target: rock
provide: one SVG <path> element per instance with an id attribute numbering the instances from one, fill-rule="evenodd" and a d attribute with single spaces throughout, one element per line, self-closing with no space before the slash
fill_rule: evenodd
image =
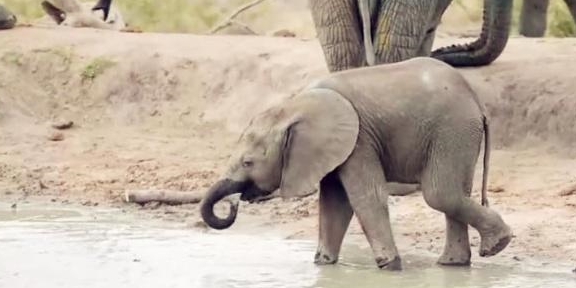
<path id="1" fill-rule="evenodd" d="M 121 32 L 128 33 L 143 33 L 143 30 L 137 27 L 125 27 L 127 28 L 123 28 L 119 31 Z"/>
<path id="2" fill-rule="evenodd" d="M 296 37 L 296 34 L 293 32 L 286 29 L 280 29 L 282 30 L 278 30 L 273 33 L 272 36 L 277 37 Z"/>
<path id="3" fill-rule="evenodd" d="M 575 267 L 572 271 L 572 272 L 576 274 L 576 269 Z"/>
<path id="4" fill-rule="evenodd" d="M 74 124 L 74 122 L 69 120 L 59 120 L 54 122 L 50 125 L 54 128 L 59 130 L 63 130 L 71 128 Z"/>
<path id="5" fill-rule="evenodd" d="M 574 184 L 562 190 L 558 193 L 559 196 L 563 196 L 563 197 L 567 196 L 574 195 L 576 194 L 576 184 Z"/>
<path id="6" fill-rule="evenodd" d="M 208 228 L 207 224 L 203 221 L 198 221 L 194 222 L 191 226 L 191 227 L 196 228 Z"/>
<path id="7" fill-rule="evenodd" d="M 496 193 L 501 193 L 505 191 L 505 189 L 503 187 L 499 186 L 495 186 L 493 187 L 489 187 L 488 190 L 489 192 Z"/>
<path id="8" fill-rule="evenodd" d="M 48 137 L 48 140 L 53 141 L 62 141 L 64 138 L 64 134 L 60 132 L 54 131 L 56 132 L 52 132 Z"/>

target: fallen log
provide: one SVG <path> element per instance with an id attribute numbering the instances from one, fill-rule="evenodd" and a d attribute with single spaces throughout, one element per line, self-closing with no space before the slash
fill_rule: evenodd
<path id="1" fill-rule="evenodd" d="M 133 203 L 144 204 L 151 202 L 157 202 L 174 205 L 183 204 L 193 204 L 201 202 L 204 196 L 203 192 L 188 191 L 166 190 L 161 189 L 159 190 L 154 190 L 149 189 L 145 190 L 125 190 L 125 201 L 129 203 Z"/>

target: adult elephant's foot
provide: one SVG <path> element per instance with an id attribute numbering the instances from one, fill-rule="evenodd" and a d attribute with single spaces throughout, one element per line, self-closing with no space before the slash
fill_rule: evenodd
<path id="1" fill-rule="evenodd" d="M 505 248 L 510 242 L 512 238 L 512 232 L 510 227 L 506 224 L 502 223 L 504 227 L 499 229 L 481 233 L 481 243 L 479 253 L 480 257 L 488 257 L 493 256 L 497 254 Z"/>
<path id="2" fill-rule="evenodd" d="M 314 263 L 317 265 L 331 265 L 337 263 L 338 259 L 338 255 L 332 255 L 323 251 L 317 251 L 315 255 Z"/>
<path id="3" fill-rule="evenodd" d="M 471 252 L 469 247 L 464 248 L 464 247 L 451 246 L 446 247 L 443 253 L 438 260 L 437 263 L 441 265 L 452 266 L 469 266 L 471 263 L 470 258 L 471 260 Z"/>
<path id="4" fill-rule="evenodd" d="M 396 256 L 392 258 L 382 257 L 378 257 L 375 259 L 378 267 L 383 270 L 395 271 L 399 271 L 402 270 L 401 258 L 397 255 Z"/>

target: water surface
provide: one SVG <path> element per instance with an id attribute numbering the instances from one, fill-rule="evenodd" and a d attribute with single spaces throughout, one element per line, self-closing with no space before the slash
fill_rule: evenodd
<path id="1" fill-rule="evenodd" d="M 315 266 L 312 261 L 316 245 L 314 241 L 285 240 L 271 235 L 242 235 L 229 232 L 215 232 L 203 233 L 185 229 L 175 229 L 162 224 L 133 219 L 120 213 L 108 211 L 90 212 L 75 209 L 20 208 L 15 212 L 3 205 L 0 209 L 0 287 L 41 287 L 45 288 L 68 287 L 96 288 L 127 287 L 180 287 L 225 288 L 229 287 L 280 288 L 302 287 L 319 288 L 378 287 L 550 287 L 576 287 L 576 276 L 566 271 L 533 271 L 512 267 L 476 263 L 472 268 L 451 268 L 434 265 L 434 258 L 407 255 L 403 258 L 405 270 L 399 273 L 378 271 L 372 261 L 370 251 L 353 246 L 344 246 L 341 264 L 329 266 Z"/>

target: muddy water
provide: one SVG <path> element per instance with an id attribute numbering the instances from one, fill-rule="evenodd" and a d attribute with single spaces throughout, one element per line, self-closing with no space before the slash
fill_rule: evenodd
<path id="1" fill-rule="evenodd" d="M 245 287 L 313 287 L 317 288 L 380 287 L 576 287 L 576 276 L 565 270 L 542 271 L 483 264 L 476 264 L 471 268 L 447 268 L 434 265 L 433 258 L 404 255 L 405 269 L 402 273 L 383 272 L 375 269 L 369 251 L 352 246 L 344 246 L 342 263 L 332 266 L 319 267 L 311 264 L 316 244 L 312 241 L 285 240 L 269 235 L 241 235 L 228 232 L 214 232 L 204 233 L 170 227 L 165 223 L 139 221 L 117 212 L 103 210 L 96 213 L 79 210 L 62 210 L 31 208 L 19 208 L 15 211 L 1 205 L 0 212 L 0 287 L 83 287 L 204 287 L 208 288 Z"/>

